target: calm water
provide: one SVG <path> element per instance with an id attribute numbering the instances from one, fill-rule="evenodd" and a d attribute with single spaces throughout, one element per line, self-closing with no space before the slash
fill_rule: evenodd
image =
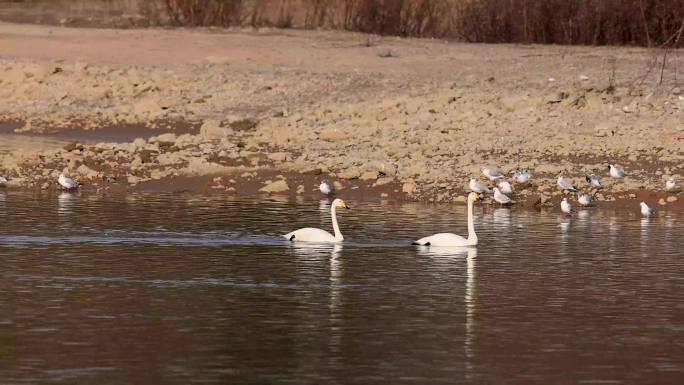
<path id="1" fill-rule="evenodd" d="M 684 248 L 682 218 L 670 213 L 646 221 L 634 214 L 617 215 L 595 209 L 581 212 L 570 219 L 551 213 L 476 207 L 476 225 L 482 245 L 469 251 L 422 250 L 406 245 L 409 241 L 441 230 L 466 234 L 465 207 L 452 206 L 397 205 L 351 202 L 352 210 L 340 213 L 340 224 L 348 242 L 338 247 L 294 247 L 277 236 L 302 226 L 330 227 L 328 209 L 317 202 L 244 201 L 194 195 L 29 195 L 0 190 L 0 210 L 3 220 L 0 235 L 0 383 L 5 384 L 51 383 L 56 384 L 397 384 L 452 383 L 493 384 L 684 384 Z"/>

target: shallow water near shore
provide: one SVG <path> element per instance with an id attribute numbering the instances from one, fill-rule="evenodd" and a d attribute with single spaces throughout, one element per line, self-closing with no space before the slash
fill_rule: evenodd
<path id="1" fill-rule="evenodd" d="M 568 218 L 557 213 L 475 206 L 475 224 L 481 244 L 468 250 L 424 249 L 407 245 L 414 239 L 444 230 L 466 235 L 465 206 L 350 202 L 352 209 L 338 213 L 346 243 L 335 246 L 300 246 L 287 243 L 280 235 L 305 225 L 330 229 L 328 201 L 232 200 L 224 197 L 180 194 L 145 195 L 35 194 L 0 190 L 2 277 L 0 281 L 0 376 L 4 383 L 112 384 L 119 383 L 312 383 L 496 383 L 519 384 L 678 383 L 684 375 L 684 263 L 681 213 L 666 213 L 646 220 L 634 213 L 583 210 Z"/>

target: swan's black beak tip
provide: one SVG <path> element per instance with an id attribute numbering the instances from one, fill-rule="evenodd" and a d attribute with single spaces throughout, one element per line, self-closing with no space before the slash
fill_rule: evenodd
<path id="1" fill-rule="evenodd" d="M 347 205 L 345 205 L 346 210 L 347 209 L 351 209 L 351 207 Z"/>

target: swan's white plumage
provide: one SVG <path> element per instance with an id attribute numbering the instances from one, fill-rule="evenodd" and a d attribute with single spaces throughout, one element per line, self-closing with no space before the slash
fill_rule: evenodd
<path id="1" fill-rule="evenodd" d="M 335 243 L 340 242 L 344 240 L 339 228 L 336 215 L 336 207 L 349 209 L 349 207 L 342 199 L 336 198 L 331 205 L 331 213 L 334 235 L 324 230 L 316 228 L 302 228 L 286 234 L 283 237 L 291 241 L 304 242 Z"/>
<path id="2" fill-rule="evenodd" d="M 458 235 L 451 233 L 439 233 L 431 236 L 425 237 L 413 242 L 419 245 L 444 246 L 468 246 L 468 240 Z"/>
<path id="3" fill-rule="evenodd" d="M 478 239 L 474 229 L 473 216 L 473 202 L 479 199 L 479 195 L 472 191 L 468 196 L 468 238 L 464 238 L 461 236 L 451 233 L 440 233 L 425 237 L 413 242 L 416 245 L 442 247 L 452 247 L 475 246 L 478 244 Z"/>
<path id="4" fill-rule="evenodd" d="M 2 187 L 6 185 L 8 181 L 7 177 L 3 176 L 0 176 L 0 187 Z"/>
<path id="5" fill-rule="evenodd" d="M 284 239 L 293 240 L 304 242 L 336 242 L 335 236 L 324 230 L 316 228 L 302 228 L 284 235 Z"/>

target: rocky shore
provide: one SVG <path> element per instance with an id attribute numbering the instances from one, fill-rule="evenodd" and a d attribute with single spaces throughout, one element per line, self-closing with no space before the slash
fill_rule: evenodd
<path id="1" fill-rule="evenodd" d="M 673 174 L 684 185 L 684 94 L 675 79 L 676 60 L 681 60 L 682 52 L 669 52 L 670 65 L 654 67 L 660 51 L 629 48 L 607 48 L 469 45 L 425 40 L 382 38 L 339 32 L 172 30 L 91 30 L 0 24 L 0 135 L 57 135 L 70 142 L 60 148 L 12 150 L 0 157 L 0 175 L 10 175 L 9 188 L 57 190 L 56 176 L 65 171 L 80 181 L 86 189 L 132 191 L 210 191 L 227 194 L 272 194 L 304 197 L 318 194 L 316 184 L 323 178 L 335 183 L 339 194 L 359 199 L 386 199 L 449 202 L 464 202 L 470 176 L 486 181 L 479 169 L 491 165 L 507 175 L 520 167 L 535 173 L 529 186 L 516 186 L 516 205 L 555 206 L 564 194 L 555 185 L 556 176 L 563 173 L 585 192 L 591 191 L 583 176 L 591 172 L 602 175 L 606 187 L 595 195 L 599 205 L 630 205 L 645 199 L 665 209 L 683 209 L 682 196 L 664 191 L 665 180 Z M 611 180 L 606 171 L 607 163 L 620 164 L 628 174 L 624 180 Z M 118 141 L 107 140 L 119 130 Z"/>

